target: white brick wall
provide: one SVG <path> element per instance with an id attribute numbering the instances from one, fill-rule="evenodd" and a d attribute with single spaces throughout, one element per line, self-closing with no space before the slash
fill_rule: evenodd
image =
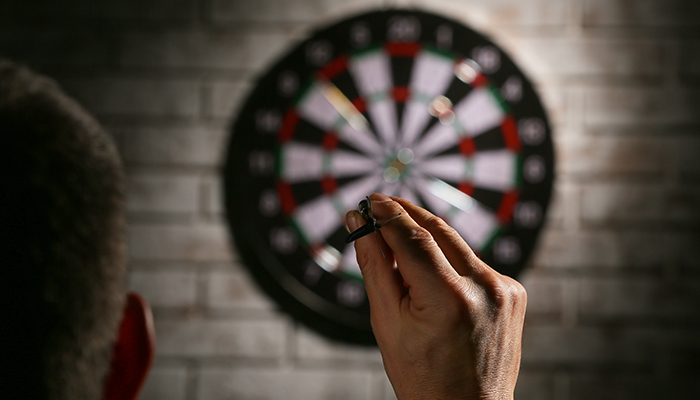
<path id="1" fill-rule="evenodd" d="M 277 360 L 283 357 L 286 348 L 285 321 L 281 320 L 258 320 L 252 319 L 230 320 L 214 320 L 195 317 L 181 319 L 156 321 L 155 327 L 158 337 L 158 344 L 157 353 L 164 357 L 190 357 L 213 358 L 231 357 L 236 358 L 247 358 L 253 360 Z"/>
<path id="2" fill-rule="evenodd" d="M 370 400 L 370 374 L 364 371 L 350 370 L 338 370 L 334 371 L 326 369 L 306 370 L 306 369 L 264 368 L 238 367 L 240 368 L 207 368 L 202 370 L 198 391 L 198 398 L 205 400 L 216 400 L 225 398 L 246 400 L 252 399 L 322 400 L 331 399 L 354 400 Z"/>
<path id="3" fill-rule="evenodd" d="M 700 355 L 700 189 L 700 2 L 688 0 L 351 0 L 129 0 L 111 2 L 0 0 L 0 56 L 12 57 L 56 78 L 115 134 L 127 169 L 131 289 L 140 292 L 153 305 L 158 337 L 157 361 L 142 395 L 143 400 L 284 399 L 395 399 L 376 350 L 334 343 L 292 322 L 258 289 L 232 249 L 222 207 L 219 171 L 224 159 L 231 120 L 262 68 L 315 27 L 374 6 L 415 6 L 460 20 L 496 39 L 538 86 L 554 127 L 558 176 L 548 223 L 528 271 L 521 277 L 530 294 L 521 375 L 515 398 L 549 400 L 695 398 L 699 390 L 697 359 Z"/>

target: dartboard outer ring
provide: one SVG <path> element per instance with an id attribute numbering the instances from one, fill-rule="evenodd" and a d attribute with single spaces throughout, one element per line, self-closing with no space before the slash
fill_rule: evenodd
<path id="1" fill-rule="evenodd" d="M 370 323 L 368 302 L 360 281 L 350 274 L 328 272 L 320 267 L 318 247 L 301 225 L 297 214 L 302 203 L 285 182 L 285 170 L 296 151 L 289 137 L 303 130 L 296 123 L 304 118 L 302 109 L 322 78 L 334 84 L 334 74 L 348 72 L 348 59 L 359 66 L 360 53 L 386 52 L 393 66 L 403 56 L 409 63 L 417 48 L 450 58 L 457 65 L 477 65 L 478 78 L 469 81 L 468 94 L 483 93 L 502 108 L 493 108 L 502 118 L 494 130 L 504 154 L 510 151 L 514 171 L 509 178 L 513 189 L 503 190 L 499 198 L 488 190 L 451 184 L 455 188 L 474 197 L 480 208 L 482 199 L 496 199 L 494 204 L 482 209 L 491 211 L 495 226 L 478 251 L 480 258 L 500 272 L 515 278 L 522 271 L 536 243 L 549 204 L 554 178 L 554 158 L 550 126 L 540 100 L 530 82 L 506 54 L 492 42 L 459 22 L 423 11 L 399 9 L 388 9 L 355 16 L 316 31 L 289 51 L 260 76 L 239 112 L 232 127 L 224 171 L 224 192 L 227 217 L 234 241 L 243 262 L 264 292 L 275 300 L 280 309 L 290 314 L 297 320 L 329 338 L 356 344 L 376 345 Z M 464 157 L 476 159 L 474 147 L 488 151 L 493 144 L 477 138 L 466 138 L 457 147 Z M 326 174 L 319 184 L 326 196 L 336 193 L 340 179 Z M 341 138 L 326 134 L 319 144 L 326 151 L 334 151 Z M 401 97 L 401 86 L 393 82 L 393 98 L 400 107 L 408 107 L 405 93 Z M 361 94 L 361 113 L 367 116 L 367 105 L 380 107 Z M 351 303 L 341 299 L 341 288 L 350 294 Z M 315 214 L 316 222 L 330 217 L 326 214 Z M 482 153 L 486 164 L 497 159 Z M 453 112 L 459 115 L 459 105 L 455 102 Z M 433 114 L 434 118 L 445 124 L 441 115 Z M 357 206 L 343 204 L 348 210 Z"/>

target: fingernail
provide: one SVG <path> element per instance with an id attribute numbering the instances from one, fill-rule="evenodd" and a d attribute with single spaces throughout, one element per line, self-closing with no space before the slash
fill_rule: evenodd
<path id="1" fill-rule="evenodd" d="M 355 230 L 361 226 L 360 223 L 358 216 L 358 212 L 356 211 L 351 211 L 346 214 L 346 221 L 349 232 L 351 232 Z"/>
<path id="2" fill-rule="evenodd" d="M 370 197 L 371 200 L 376 201 L 382 202 L 387 201 L 392 201 L 392 199 L 384 194 L 380 193 L 373 193 Z"/>

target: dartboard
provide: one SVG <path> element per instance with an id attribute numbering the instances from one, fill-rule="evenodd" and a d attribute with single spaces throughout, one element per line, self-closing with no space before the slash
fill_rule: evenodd
<path id="1" fill-rule="evenodd" d="M 405 198 L 446 219 L 487 264 L 504 274 L 515 276 L 522 270 L 533 248 L 548 205 L 554 174 L 550 126 L 534 88 L 509 57 L 492 42 L 459 22 L 425 12 L 391 9 L 359 15 L 319 30 L 297 45 L 261 75 L 233 123 L 225 170 L 225 199 L 228 218 L 241 259 L 264 290 L 299 321 L 333 338 L 355 343 L 373 343 L 368 302 L 352 244 L 347 244 L 344 215 L 366 196 L 376 191 Z"/>

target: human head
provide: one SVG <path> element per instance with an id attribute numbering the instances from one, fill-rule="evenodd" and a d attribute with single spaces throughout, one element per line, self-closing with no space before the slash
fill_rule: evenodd
<path id="1" fill-rule="evenodd" d="M 13 350 L 2 358 L 15 370 L 12 381 L 24 398 L 69 399 L 96 399 L 102 397 L 106 380 L 110 380 L 110 370 L 126 299 L 126 263 L 124 217 L 123 174 L 118 154 L 113 142 L 96 121 L 77 102 L 65 95 L 54 81 L 8 61 L 0 61 L 0 162 L 2 166 L 3 188 L 0 252 L 5 265 L 4 293 L 8 294 L 7 346 Z"/>

